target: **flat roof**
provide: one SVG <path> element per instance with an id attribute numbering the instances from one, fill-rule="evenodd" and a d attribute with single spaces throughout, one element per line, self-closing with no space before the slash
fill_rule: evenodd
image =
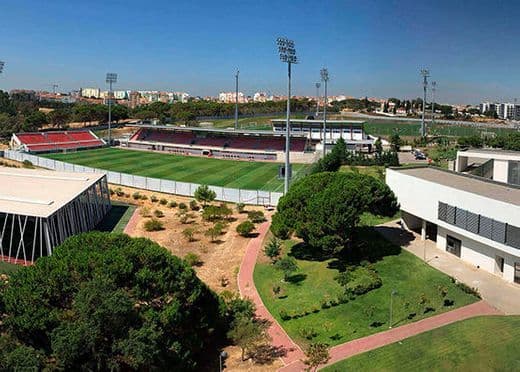
<path id="1" fill-rule="evenodd" d="M 508 184 L 498 182 L 475 176 L 455 172 L 433 167 L 392 168 L 391 169 L 400 173 L 415 177 L 445 186 L 475 194 L 499 201 L 515 205 L 520 206 L 520 187 L 516 187 Z"/>
<path id="2" fill-rule="evenodd" d="M 216 128 L 194 127 L 185 127 L 169 125 L 136 124 L 127 125 L 131 127 L 136 127 L 150 129 L 158 129 L 178 131 L 208 132 L 214 133 L 237 134 L 243 135 L 274 136 L 279 136 L 283 134 L 275 132 L 271 130 L 253 130 L 228 128 Z M 298 137 L 306 137 L 306 134 L 291 133 L 291 136 Z"/>
<path id="3" fill-rule="evenodd" d="M 479 154 L 486 155 L 489 157 L 491 155 L 506 156 L 510 156 L 513 158 L 520 158 L 520 151 L 505 150 L 501 149 L 483 148 L 468 148 L 470 149 L 458 151 L 458 156 L 459 154 L 463 156 L 467 154 L 476 155 L 474 154 Z"/>
<path id="4" fill-rule="evenodd" d="M 365 121 L 357 120 L 327 120 L 327 125 L 357 125 L 361 126 L 365 124 Z M 317 125 L 323 125 L 323 119 L 290 119 L 291 124 L 308 124 L 312 126 Z M 271 119 L 272 124 L 286 124 L 286 119 Z"/>
<path id="5" fill-rule="evenodd" d="M 0 167 L 0 213 L 7 213 L 27 216 L 42 217 L 46 218 L 50 216 L 74 199 L 80 194 L 101 179 L 105 175 L 98 173 L 81 173 L 59 172 L 44 170 L 39 170 L 16 168 Z"/>

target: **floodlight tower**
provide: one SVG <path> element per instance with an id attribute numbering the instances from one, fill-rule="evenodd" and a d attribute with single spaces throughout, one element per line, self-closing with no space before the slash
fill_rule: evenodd
<path id="1" fill-rule="evenodd" d="M 326 68 L 322 68 L 320 72 L 321 79 L 324 83 L 324 96 L 323 117 L 323 156 L 327 155 L 326 154 L 326 133 L 327 107 L 328 103 L 327 88 L 329 78 L 328 69 Z"/>
<path id="2" fill-rule="evenodd" d="M 3 68 L 4 70 L 5 63 L 4 61 L 0 61 L 0 74 L 4 73 L 3 72 Z"/>
<path id="3" fill-rule="evenodd" d="M 109 89 L 108 110 L 109 108 L 108 117 L 108 139 L 109 147 L 111 144 L 111 114 L 112 94 L 112 85 L 117 82 L 117 73 L 107 73 L 106 76 L 106 81 L 109 85 Z"/>
<path id="4" fill-rule="evenodd" d="M 435 99 L 436 85 L 437 85 L 436 81 L 434 81 L 431 83 L 432 97 L 432 127 L 433 127 L 435 120 Z"/>
<path id="5" fill-rule="evenodd" d="M 319 90 L 321 86 L 321 84 L 320 82 L 316 82 L 315 84 L 316 90 L 316 102 L 317 106 L 316 111 L 316 118 L 318 117 L 319 113 Z"/>
<path id="6" fill-rule="evenodd" d="M 239 70 L 237 69 L 235 76 L 236 87 L 235 94 L 236 92 L 235 101 L 235 122 L 234 129 L 237 130 L 238 128 L 238 104 L 239 78 Z"/>
<path id="7" fill-rule="evenodd" d="M 290 169 L 290 107 L 291 85 L 291 65 L 298 63 L 294 42 L 284 37 L 277 38 L 277 42 L 280 60 L 288 65 L 288 81 L 287 104 L 286 131 L 285 162 L 284 192 L 287 193 L 289 188 L 289 179 L 291 174 Z"/>
<path id="8" fill-rule="evenodd" d="M 58 89 L 58 84 L 54 83 L 52 84 L 53 90 L 53 94 L 56 95 L 57 87 Z"/>
<path id="9" fill-rule="evenodd" d="M 428 82 L 427 79 L 429 76 L 429 70 L 423 68 L 420 72 L 423 77 L 423 106 L 422 111 L 421 132 L 421 136 L 424 137 L 426 136 L 425 119 L 425 112 L 426 98 Z"/>

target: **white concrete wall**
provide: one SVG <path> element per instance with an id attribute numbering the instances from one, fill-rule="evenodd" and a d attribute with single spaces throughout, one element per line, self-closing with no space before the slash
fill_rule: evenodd
<path id="1" fill-rule="evenodd" d="M 485 244 L 483 244 L 465 235 L 443 227 L 439 226 L 438 229 L 436 247 L 446 252 L 446 236 L 449 235 L 461 241 L 461 259 L 483 270 L 501 277 L 508 282 L 514 282 L 514 262 L 520 262 L 520 258 L 509 254 Z M 497 272 L 496 263 L 496 257 L 497 255 L 504 258 L 504 270 L 502 274 Z"/>
<path id="2" fill-rule="evenodd" d="M 508 182 L 508 178 L 509 162 L 506 160 L 501 160 L 495 159 L 493 162 L 493 180 L 506 183 Z"/>

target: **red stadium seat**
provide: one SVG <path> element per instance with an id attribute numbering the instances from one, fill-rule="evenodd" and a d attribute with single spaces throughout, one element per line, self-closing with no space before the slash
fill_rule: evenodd
<path id="1" fill-rule="evenodd" d="M 104 145 L 103 141 L 94 135 L 89 131 L 57 131 L 55 132 L 33 133 L 20 133 L 16 135 L 23 145 L 31 152 L 38 152 L 62 150 L 99 147 Z"/>

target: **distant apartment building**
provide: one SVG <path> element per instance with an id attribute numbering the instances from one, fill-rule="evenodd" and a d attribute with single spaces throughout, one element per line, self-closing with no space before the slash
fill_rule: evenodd
<path id="1" fill-rule="evenodd" d="M 101 92 L 99 88 L 81 88 L 80 91 L 81 96 L 87 98 L 102 98 L 101 96 Z"/>
<path id="2" fill-rule="evenodd" d="M 234 103 L 236 100 L 236 93 L 234 92 L 223 92 L 219 93 L 219 101 L 223 103 Z M 247 98 L 242 92 L 238 92 L 238 102 L 241 103 L 247 103 Z"/>
<path id="3" fill-rule="evenodd" d="M 498 103 L 484 102 L 480 104 L 480 109 L 481 113 L 491 112 L 495 112 L 498 118 L 506 120 L 520 120 L 520 104 L 512 103 Z"/>
<path id="4" fill-rule="evenodd" d="M 266 102 L 269 100 L 269 96 L 264 92 L 255 92 L 253 96 L 253 101 L 256 102 Z"/>

